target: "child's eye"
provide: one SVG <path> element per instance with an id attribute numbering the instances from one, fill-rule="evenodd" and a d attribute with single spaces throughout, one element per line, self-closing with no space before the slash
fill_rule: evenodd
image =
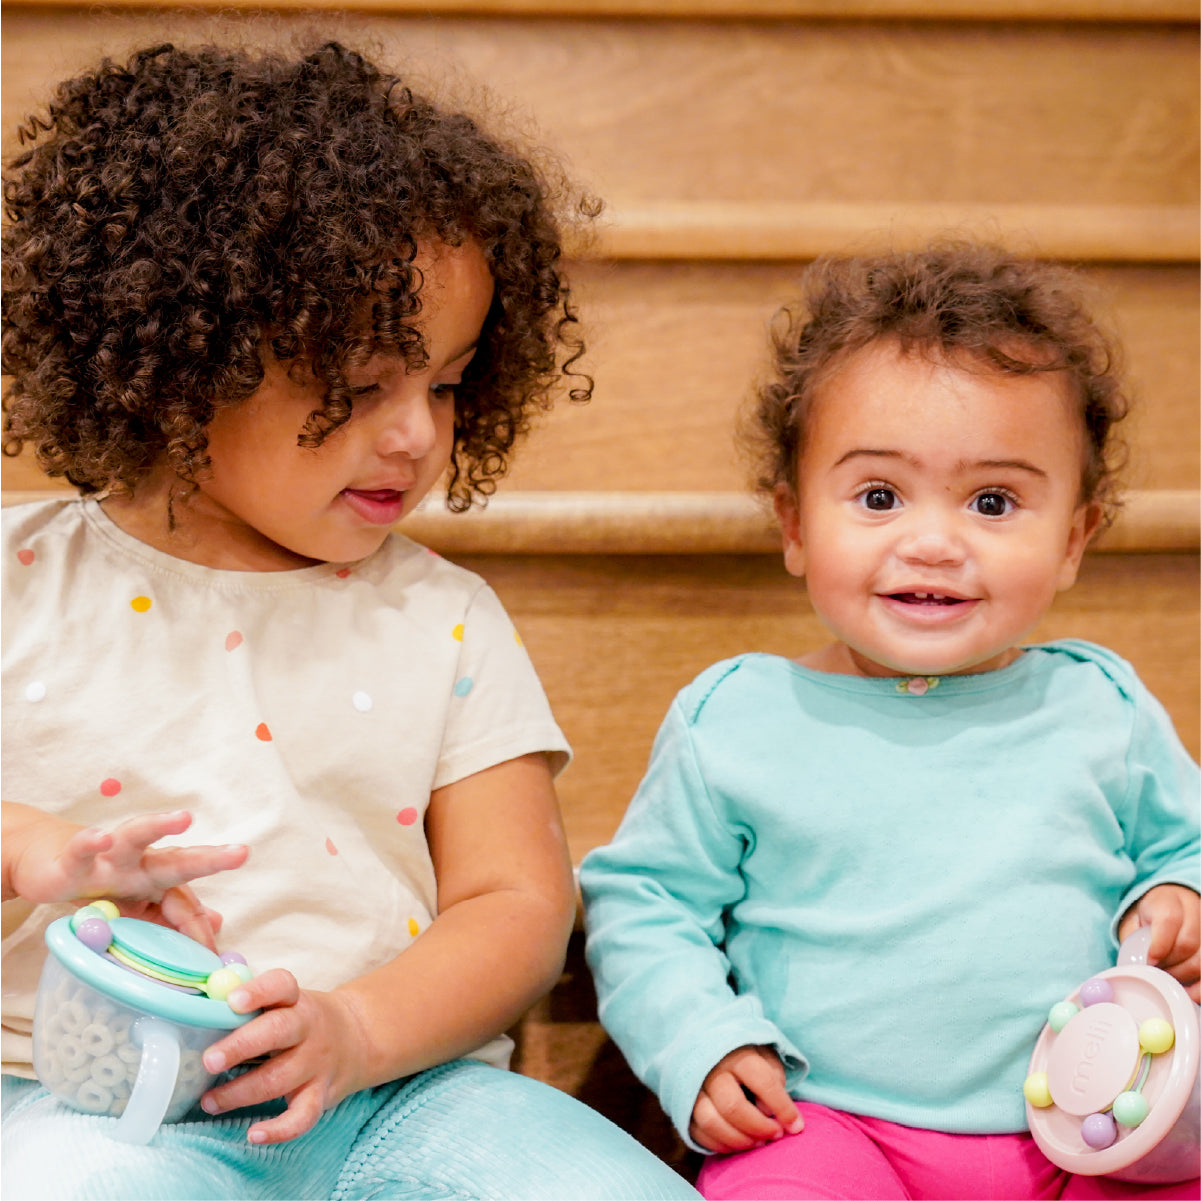
<path id="1" fill-rule="evenodd" d="M 1014 499 L 1007 493 L 996 490 L 981 492 L 970 502 L 970 507 L 984 517 L 1002 517 L 1007 515 L 1017 507 Z"/>
<path id="2" fill-rule="evenodd" d="M 887 512 L 899 506 L 899 499 L 893 489 L 883 486 L 871 486 L 860 493 L 857 499 L 866 509 L 875 512 Z"/>

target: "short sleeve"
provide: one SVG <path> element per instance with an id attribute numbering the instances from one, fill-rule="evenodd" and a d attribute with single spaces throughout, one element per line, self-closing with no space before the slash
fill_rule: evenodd
<path id="1" fill-rule="evenodd" d="M 432 787 L 439 788 L 467 777 L 496 764 L 530 753 L 546 752 L 556 774 L 566 766 L 571 756 L 569 744 L 555 721 L 544 690 L 520 636 L 495 592 L 484 584 L 475 593 L 452 633 L 460 647 L 454 677 L 446 683 L 451 690 L 445 732 Z"/>

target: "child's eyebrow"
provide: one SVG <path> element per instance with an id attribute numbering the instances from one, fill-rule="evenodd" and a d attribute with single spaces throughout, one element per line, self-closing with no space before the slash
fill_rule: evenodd
<path id="1" fill-rule="evenodd" d="M 986 459 L 977 461 L 960 460 L 956 466 L 958 470 L 981 469 L 999 470 L 1010 469 L 1022 471 L 1043 479 L 1050 478 L 1045 470 L 1026 460 L 1018 459 Z M 900 460 L 915 468 L 923 466 L 918 458 L 895 449 L 853 448 L 842 455 L 833 466 L 837 467 L 858 457 L 881 458 Z"/>

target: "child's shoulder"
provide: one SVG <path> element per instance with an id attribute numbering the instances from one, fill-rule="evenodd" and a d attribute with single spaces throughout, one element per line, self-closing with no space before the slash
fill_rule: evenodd
<path id="1" fill-rule="evenodd" d="M 792 674 L 790 661 L 779 656 L 753 652 L 743 654 L 714 663 L 699 674 L 677 694 L 677 700 L 689 724 L 695 724 L 706 710 L 719 698 L 724 704 L 737 705 L 752 698 L 761 698 L 764 688 L 777 681 L 788 679 Z"/>
<path id="2" fill-rule="evenodd" d="M 1132 699 L 1144 689 L 1134 668 L 1127 660 L 1108 648 L 1082 639 L 1061 639 L 1028 648 L 1028 652 L 1040 655 L 1051 670 L 1071 670 L 1078 667 L 1091 667 L 1098 672 L 1127 699 Z"/>

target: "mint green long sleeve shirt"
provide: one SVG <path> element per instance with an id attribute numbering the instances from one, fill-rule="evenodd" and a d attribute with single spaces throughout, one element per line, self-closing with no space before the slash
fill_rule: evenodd
<path id="1" fill-rule="evenodd" d="M 1199 774 L 1163 710 L 1123 659 L 1089 643 L 1067 641 L 1033 647 L 1001 671 L 939 679 L 923 696 L 900 690 L 901 681 L 818 673 L 776 656 L 748 655 L 714 665 L 678 694 L 656 739 L 647 773 L 612 843 L 589 854 L 581 868 L 590 962 L 597 983 L 601 1020 L 640 1078 L 655 1092 L 683 1138 L 703 1079 L 724 1054 L 744 1044 L 772 1045 L 781 1056 L 793 1096 L 922 1128 L 959 1132 L 1012 1132 L 1026 1127 L 1021 1086 L 1030 1053 L 1051 1005 L 1114 960 L 1116 921 L 1147 889 L 1168 881 L 1199 889 Z"/>

